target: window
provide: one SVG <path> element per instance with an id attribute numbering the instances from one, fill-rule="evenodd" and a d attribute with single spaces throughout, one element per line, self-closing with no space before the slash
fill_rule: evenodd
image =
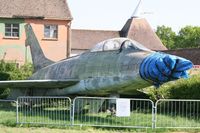
<path id="1" fill-rule="evenodd" d="M 133 40 L 130 40 L 128 39 L 123 42 L 122 43 L 122 47 L 121 45 L 122 49 L 128 49 L 137 50 L 150 51 L 150 50 L 145 47 L 141 44 Z"/>
<path id="2" fill-rule="evenodd" d="M 58 26 L 56 25 L 44 25 L 44 37 L 47 38 L 57 38 L 58 36 Z"/>
<path id="3" fill-rule="evenodd" d="M 103 51 L 118 50 L 120 47 L 120 39 L 110 39 L 106 40 L 97 44 L 97 45 L 90 50 L 92 52 Z"/>
<path id="4" fill-rule="evenodd" d="M 90 50 L 92 52 L 103 51 L 103 43 L 101 42 L 97 44 Z"/>
<path id="5" fill-rule="evenodd" d="M 118 50 L 120 47 L 120 42 L 116 41 L 118 40 L 113 40 L 111 41 L 110 39 L 109 41 L 105 42 L 103 47 L 103 51 L 116 50 Z"/>
<path id="6" fill-rule="evenodd" d="M 129 40 L 126 40 L 122 43 L 123 47 L 122 45 L 123 49 L 130 49 L 139 50 L 139 49 L 136 45 L 132 44 L 134 43 Z"/>
<path id="7" fill-rule="evenodd" d="M 116 50 L 120 50 L 120 51 L 124 49 L 124 50 L 128 49 L 135 50 L 149 51 L 151 51 L 139 43 L 133 40 L 132 40 L 125 38 L 112 38 L 114 39 L 109 39 L 99 43 L 90 50 L 90 52 L 105 51 Z"/>
<path id="8" fill-rule="evenodd" d="M 5 24 L 5 36 L 8 37 L 19 37 L 19 24 Z"/>

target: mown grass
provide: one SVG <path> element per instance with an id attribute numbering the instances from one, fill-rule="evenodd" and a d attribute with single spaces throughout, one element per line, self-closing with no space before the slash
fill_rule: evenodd
<path id="1" fill-rule="evenodd" d="M 133 113 L 132 111 L 130 117 L 122 117 L 112 116 L 108 113 L 104 112 L 105 113 L 92 114 L 90 113 L 82 115 L 75 115 L 74 122 L 74 124 L 80 124 L 90 126 L 88 125 L 101 126 L 109 126 L 118 127 L 122 126 L 137 127 L 146 127 L 151 128 L 152 126 L 152 117 L 151 113 L 141 113 L 134 111 Z"/>
<path id="2" fill-rule="evenodd" d="M 14 102 L 0 102 L 0 123 L 1 125 L 13 127 L 16 126 L 16 107 Z"/>

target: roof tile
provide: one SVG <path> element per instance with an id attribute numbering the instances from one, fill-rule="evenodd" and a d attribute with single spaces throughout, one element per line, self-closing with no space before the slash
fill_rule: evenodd
<path id="1" fill-rule="evenodd" d="M 81 49 L 85 50 L 90 49 L 96 44 L 104 40 L 112 38 L 119 37 L 119 32 L 117 31 L 112 31 L 96 30 L 86 30 L 76 29 L 72 29 L 72 41 L 71 39 L 72 43 L 72 49 Z"/>
<path id="2" fill-rule="evenodd" d="M 24 18 L 22 17 L 27 18 L 31 17 L 31 18 L 35 17 L 39 17 L 47 19 L 58 19 L 67 20 L 71 20 L 72 18 L 69 8 L 66 2 L 66 0 L 0 0 L 0 17 L 7 18 L 18 18 L 16 17 Z"/>

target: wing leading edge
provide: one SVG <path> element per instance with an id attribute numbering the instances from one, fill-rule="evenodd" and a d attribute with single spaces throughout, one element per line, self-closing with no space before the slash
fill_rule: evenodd
<path id="1" fill-rule="evenodd" d="M 25 89 L 29 88 L 34 89 L 50 89 L 61 88 L 59 89 L 63 88 L 67 88 L 66 87 L 74 85 L 80 81 L 77 79 L 67 79 L 65 80 L 16 80 L 4 81 L 0 81 L 0 88 L 9 88 L 16 89 L 14 88 L 19 89 Z"/>

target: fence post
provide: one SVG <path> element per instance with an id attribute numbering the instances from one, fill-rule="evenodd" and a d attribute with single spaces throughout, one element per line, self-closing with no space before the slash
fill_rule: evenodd
<path id="1" fill-rule="evenodd" d="M 76 96 L 72 101 L 72 116 L 71 114 L 72 120 L 72 126 L 74 126 L 74 121 L 75 113 L 74 112 L 75 108 L 75 104 Z"/>
<path id="2" fill-rule="evenodd" d="M 152 120 L 153 118 L 152 123 L 152 128 L 155 129 L 156 127 L 156 118 L 157 110 L 157 106 L 155 106 L 158 104 L 156 104 L 154 105 L 153 103 L 153 116 Z"/>
<path id="3" fill-rule="evenodd" d="M 19 121 L 19 117 L 17 116 L 19 116 L 18 107 L 18 99 L 17 97 L 16 106 L 16 120 L 18 125 Z"/>
<path id="4" fill-rule="evenodd" d="M 73 101 L 70 100 L 70 122 L 71 124 L 69 125 L 73 126 L 73 118 L 74 120 L 73 115 L 73 108 L 74 104 L 73 106 Z"/>

